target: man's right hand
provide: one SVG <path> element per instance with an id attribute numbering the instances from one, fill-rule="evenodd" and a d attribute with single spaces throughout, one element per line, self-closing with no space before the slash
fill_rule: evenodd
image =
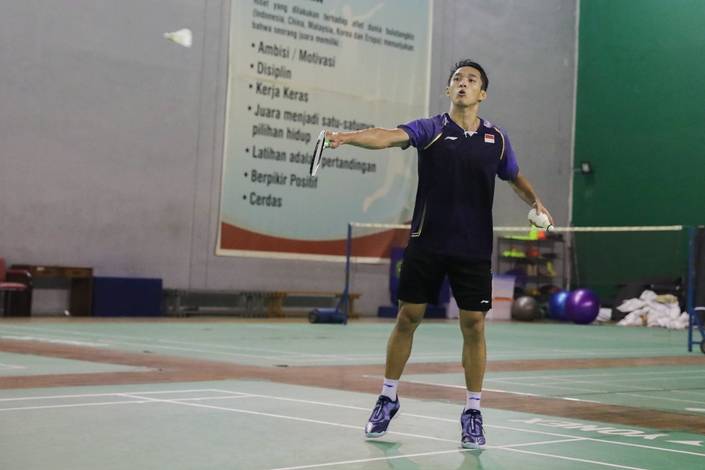
<path id="1" fill-rule="evenodd" d="M 326 142 L 328 147 L 333 149 L 337 148 L 345 143 L 345 141 L 343 137 L 343 133 L 338 132 L 326 131 L 325 136 Z"/>

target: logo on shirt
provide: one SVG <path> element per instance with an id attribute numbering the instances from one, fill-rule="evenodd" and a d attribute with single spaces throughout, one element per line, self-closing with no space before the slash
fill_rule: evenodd
<path id="1" fill-rule="evenodd" d="M 495 138 L 494 134 L 486 133 L 484 135 L 484 142 L 487 143 L 494 144 L 495 142 Z"/>
<path id="2" fill-rule="evenodd" d="M 479 303 L 484 304 L 489 304 L 489 300 L 483 300 Z"/>
<path id="3" fill-rule="evenodd" d="M 445 140 L 457 140 L 457 137 L 453 136 L 448 136 L 443 139 Z"/>

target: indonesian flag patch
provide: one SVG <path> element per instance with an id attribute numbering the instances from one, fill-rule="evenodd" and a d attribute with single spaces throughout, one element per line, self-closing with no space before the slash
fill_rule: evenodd
<path id="1" fill-rule="evenodd" d="M 489 133 L 485 133 L 484 136 L 484 142 L 487 143 L 494 144 L 495 142 L 495 138 L 494 134 Z"/>

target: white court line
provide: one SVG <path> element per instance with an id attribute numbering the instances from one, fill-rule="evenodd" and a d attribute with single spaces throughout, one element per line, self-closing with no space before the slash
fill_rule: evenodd
<path id="1" fill-rule="evenodd" d="M 152 401 L 166 403 L 172 403 L 184 406 L 188 406 L 226 411 L 263 416 L 300 421 L 346 428 L 360 431 L 360 426 L 355 426 L 318 420 L 289 416 L 258 412 L 247 410 L 221 407 L 192 403 L 185 403 L 173 400 L 149 399 Z M 647 470 L 642 468 L 625 466 L 591 460 L 574 458 L 552 454 L 545 454 L 507 447 L 499 446 L 488 446 L 489 448 L 505 450 L 512 452 L 526 453 L 564 460 L 574 461 L 630 470 Z M 389 434 L 447 442 L 457 442 L 457 441 L 430 436 L 392 431 L 388 431 Z M 146 397 L 130 394 L 123 394 L 124 396 L 136 399 L 143 399 Z M 458 448 L 451 452 L 459 452 Z M 331 464 L 323 464 L 328 467 Z M 310 467 L 298 467 L 301 468 L 312 468 Z M 388 460 L 388 457 L 381 460 Z"/>
<path id="2" fill-rule="evenodd" d="M 294 362 L 301 365 L 314 364 L 319 364 L 323 362 L 352 361 L 384 360 L 384 354 L 370 355 L 366 354 L 345 356 L 329 354 L 310 358 L 304 357 L 299 353 L 290 351 L 284 352 L 287 356 L 277 356 L 258 354 L 250 354 L 220 351 L 211 349 L 191 348 L 162 345 L 158 345 L 143 338 L 136 338 L 138 342 L 123 341 L 113 339 L 119 337 L 129 337 L 125 335 L 90 334 L 75 332 L 68 332 L 69 335 L 98 336 L 109 339 L 113 345 L 124 345 L 142 348 L 147 347 L 154 349 L 161 349 L 194 352 L 229 357 L 243 357 L 264 360 Z M 412 362 L 423 362 L 423 360 L 457 359 L 457 354 L 416 353 Z M 532 357 L 543 359 L 555 357 L 563 357 L 567 352 L 554 352 L 550 353 L 538 351 L 534 353 L 526 352 L 521 354 L 523 358 Z M 505 354 L 495 354 L 490 356 L 493 360 L 499 357 L 508 357 L 513 358 L 517 355 L 516 351 Z M 582 357 L 589 356 L 600 356 L 605 353 L 588 353 L 581 351 Z M 158 342 L 170 341 L 179 344 L 200 344 L 153 339 Z M 72 340 L 53 340 L 47 339 L 48 342 L 69 342 Z M 62 330 L 64 334 L 68 330 Z M 102 346 L 110 346 L 109 343 Z"/>
<path id="3" fill-rule="evenodd" d="M 545 457 L 556 458 L 575 462 L 588 463 L 598 465 L 606 466 L 614 468 L 618 468 L 632 470 L 648 470 L 640 467 L 635 467 L 627 466 L 592 460 L 563 456 L 558 455 L 525 450 L 521 449 L 517 449 L 506 447 L 499 447 L 503 450 L 512 451 L 520 453 L 540 456 Z"/>
<path id="4" fill-rule="evenodd" d="M 649 387 L 627 384 L 625 383 L 619 384 L 616 382 L 626 382 L 624 381 L 616 380 L 609 382 L 603 382 L 568 380 L 557 382 L 550 382 L 538 384 L 534 383 L 518 382 L 496 380 L 501 384 L 505 384 L 532 387 L 543 387 L 569 390 L 581 394 L 607 394 L 637 392 L 672 392 L 677 390 Z M 596 390 L 583 387 L 581 384 L 594 385 L 614 386 L 617 389 L 611 390 Z M 657 380 L 655 379 L 631 379 L 640 381 Z M 683 378 L 676 378 L 679 381 L 687 380 Z M 563 386 L 557 385 L 559 383 L 565 384 Z"/>
<path id="5" fill-rule="evenodd" d="M 311 360 L 322 360 L 327 361 L 344 360 L 349 361 L 364 358 L 378 359 L 386 357 L 382 354 L 342 355 L 336 354 L 306 353 L 291 351 L 250 347 L 241 347 L 229 345 L 215 344 L 216 349 L 234 350 L 257 351 L 279 354 L 279 355 L 261 355 L 231 353 L 239 356 L 266 359 L 283 359 L 300 361 Z M 203 347 L 213 346 L 213 343 L 204 343 L 165 339 L 140 337 L 127 335 L 94 333 L 90 333 L 72 330 L 55 330 L 43 328 L 7 325 L 12 328 L 26 329 L 32 331 L 47 332 L 60 336 L 60 334 L 69 335 L 107 338 L 118 344 L 124 344 L 140 346 L 154 346 L 154 342 Z M 227 354 L 222 352 L 210 350 L 184 349 L 199 352 L 211 352 L 215 354 Z M 116 338 L 125 338 L 136 342 L 115 341 Z M 172 347 L 165 346 L 166 349 L 177 349 Z M 443 354 L 442 357 L 451 357 L 447 354 Z M 452 356 L 456 359 L 457 354 Z M 434 356 L 430 354 L 425 356 Z"/>
<path id="6" fill-rule="evenodd" d="M 362 432 L 362 426 L 358 425 L 349 425 L 345 424 L 299 417 L 275 414 L 242 409 L 221 407 L 212 405 L 208 405 L 196 403 L 185 403 L 175 400 L 169 400 L 150 398 L 128 393 L 124 393 L 119 395 L 140 400 L 145 399 L 155 402 L 176 404 L 180 405 L 224 411 L 260 416 L 264 416 L 282 419 L 340 427 L 350 429 L 354 429 L 359 432 Z M 388 431 L 389 434 L 433 440 L 437 441 L 457 443 L 457 440 L 453 440 L 424 435 L 414 434 L 395 431 Z"/>
<path id="7" fill-rule="evenodd" d="M 119 337 L 144 341 L 155 340 L 152 338 L 147 338 L 128 335 L 114 334 L 105 334 L 101 332 L 89 332 L 64 329 L 54 329 L 31 326 L 11 325 L 5 324 L 1 328 L 11 328 L 23 330 L 48 332 L 54 334 L 61 333 L 65 333 L 83 336 L 99 336 L 111 338 L 117 338 Z M 607 353 L 616 353 L 623 354 L 625 349 L 600 349 L 600 351 L 592 352 L 579 348 L 558 349 L 554 348 L 547 349 L 539 347 L 522 346 L 521 351 L 523 353 L 534 354 L 528 350 L 532 350 L 536 353 L 553 353 L 558 354 L 573 353 L 591 356 Z M 629 353 L 650 355 L 654 353 L 654 349 L 673 349 L 672 346 L 661 346 L 655 345 L 648 349 L 640 349 L 628 350 Z M 291 331 L 292 328 L 285 328 L 267 325 L 251 325 L 246 326 L 250 328 L 279 329 L 283 331 Z M 535 335 L 531 335 L 527 332 L 523 332 L 524 335 L 532 336 L 541 341 L 545 341 L 549 339 L 545 334 Z M 516 355 L 515 351 L 499 352 L 494 355 Z M 276 350 L 268 350 L 257 348 L 246 347 L 241 349 L 279 352 Z M 201 344 L 172 340 L 163 340 L 183 344 Z M 289 354 L 301 354 L 291 351 L 280 351 Z M 594 337 L 595 340 L 603 340 L 603 337 Z M 384 338 L 388 338 L 388 335 L 378 335 Z M 446 357 L 451 357 L 449 353 L 442 356 Z M 452 358 L 457 358 L 457 355 L 453 355 Z M 239 348 L 235 346 L 229 346 L 232 348 Z M 361 358 L 366 355 L 360 355 Z M 586 336 L 582 338 L 590 338 Z M 316 353 L 309 353 L 312 355 Z"/>
<path id="8" fill-rule="evenodd" d="M 600 402 L 575 398 L 538 394 L 534 393 L 513 391 L 502 389 L 483 387 L 483 391 L 496 392 L 518 395 L 523 396 L 544 397 L 568 400 L 573 401 L 585 401 L 597 403 L 601 403 Z M 466 386 L 422 381 L 414 380 L 401 380 L 401 382 L 406 383 L 418 384 L 425 385 L 448 388 L 461 389 L 465 390 Z M 361 377 L 370 378 L 382 378 L 381 376 L 377 376 L 365 374 Z M 571 391 L 576 391 L 572 387 Z M 515 384 L 518 385 L 525 385 L 523 384 Z M 607 393 L 606 391 L 601 393 Z"/>
<path id="9" fill-rule="evenodd" d="M 625 392 L 611 392 L 614 394 L 624 395 L 650 399 L 655 400 L 660 400 L 676 402 L 681 403 L 686 403 L 705 404 L 705 401 L 692 400 L 671 398 L 667 397 L 658 396 L 654 396 Z"/>
<path id="10" fill-rule="evenodd" d="M 254 395 L 246 394 L 239 395 L 229 396 L 231 397 L 221 395 L 217 396 L 196 397 L 186 398 L 174 398 L 173 401 L 184 402 L 196 401 L 213 400 L 224 400 L 231 399 L 248 398 L 252 398 Z"/>
<path id="11" fill-rule="evenodd" d="M 282 401 L 287 401 L 325 406 L 358 410 L 369 411 L 369 408 L 365 408 L 356 406 L 337 404 L 333 404 L 325 402 L 289 398 L 258 394 L 248 394 L 248 397 L 255 398 L 263 398 L 274 399 Z M 574 398 L 564 398 L 565 400 L 578 401 L 591 401 Z M 425 416 L 402 413 L 403 415 L 408 416 L 421 417 L 426 418 Z M 227 393 L 225 390 L 219 390 L 217 391 Z"/>
<path id="12" fill-rule="evenodd" d="M 705 453 L 700 453 L 688 451 L 658 447 L 632 443 L 580 436 L 571 434 L 565 434 L 521 428 L 500 425 L 484 424 L 484 427 L 515 431 L 565 438 L 580 438 L 585 440 L 613 445 L 642 448 L 652 450 L 691 455 L 705 457 Z M 267 395 L 255 394 L 251 394 L 253 397 L 275 399 L 273 400 L 291 401 L 325 406 L 369 411 L 369 408 L 358 407 L 327 402 L 322 402 Z M 438 417 L 401 412 L 399 416 L 404 416 L 453 423 L 457 424 L 458 420 Z M 245 393 L 243 392 L 237 392 L 220 389 L 213 389 L 212 391 L 227 393 Z"/>
<path id="13" fill-rule="evenodd" d="M 49 409 L 72 408 L 82 407 L 101 406 L 126 405 L 131 404 L 137 404 L 150 403 L 150 400 L 145 399 L 138 401 L 133 400 L 131 401 L 97 402 L 93 403 L 81 403 L 57 405 L 28 406 L 26 407 L 0 408 L 0 412 L 23 411 L 42 410 Z"/>
<path id="14" fill-rule="evenodd" d="M 580 437 L 587 441 L 603 443 L 613 445 L 642 448 L 652 450 L 691 455 L 705 457 L 705 453 L 701 453 L 689 451 L 651 446 L 643 444 L 639 444 L 595 438 L 580 436 L 569 434 L 564 434 L 546 431 L 540 431 L 532 429 L 516 428 L 516 427 L 500 425 L 484 424 L 484 427 L 504 430 L 517 431 L 533 434 L 539 434 L 543 435 L 568 438 L 571 437 Z M 456 423 L 457 420 L 452 419 L 405 413 L 402 414 L 405 416 L 416 417 L 418 418 Z"/>
<path id="15" fill-rule="evenodd" d="M 543 384 L 539 384 L 520 382 L 516 382 L 506 379 L 500 380 L 495 380 L 495 382 L 500 382 L 500 384 L 517 385 L 521 386 L 536 387 L 541 387 L 558 389 L 575 391 L 576 387 L 572 387 L 556 385 Z M 602 390 L 589 389 L 581 387 L 581 392 L 604 393 L 610 393 Z"/>
<path id="16" fill-rule="evenodd" d="M 0 398 L 0 402 L 13 401 L 17 401 L 53 399 L 76 398 L 84 398 L 86 397 L 91 398 L 98 397 L 121 396 L 116 392 L 111 393 L 85 394 L 61 395 L 37 396 L 4 398 Z M 196 393 L 213 392 L 213 389 L 188 389 L 184 390 L 175 390 L 153 391 L 141 391 L 136 393 L 141 395 L 160 394 Z M 235 394 L 240 392 L 226 392 L 224 391 L 220 393 L 231 393 Z"/>
<path id="17" fill-rule="evenodd" d="M 447 384 L 436 383 L 430 382 L 411 380 L 400 380 L 404 383 L 408 383 L 426 385 L 439 387 L 459 389 L 466 390 L 466 386 Z M 484 388 L 483 386 L 483 391 L 498 392 L 511 394 L 524 396 L 543 397 L 544 395 L 526 392 L 519 392 L 500 389 L 490 388 Z M 367 375 L 363 375 L 363 377 L 374 378 L 378 378 L 376 377 Z"/>
<path id="18" fill-rule="evenodd" d="M 439 455 L 458 453 L 462 453 L 478 451 L 478 449 L 466 449 L 461 448 L 450 450 L 405 454 L 394 456 L 378 457 L 374 458 L 340 461 L 305 465 L 289 467 L 279 467 L 271 470 L 299 470 L 304 469 L 360 463 L 365 463 L 377 461 L 384 461 L 415 457 L 419 457 Z M 521 445 L 533 445 L 572 441 L 574 440 L 564 440 L 560 441 L 552 441 L 527 444 L 518 444 Z M 497 449 L 513 451 L 506 446 L 487 446 L 488 449 Z M 622 467 L 625 468 L 632 468 L 630 467 Z"/>
<path id="19" fill-rule="evenodd" d="M 258 359 L 287 360 L 296 360 L 296 358 L 291 357 L 256 354 L 250 354 L 231 352 L 225 352 L 209 349 L 202 349 L 181 347 L 155 344 L 161 340 L 154 338 L 148 338 L 132 337 L 125 335 L 114 335 L 95 333 L 88 333 L 74 332 L 66 330 L 57 331 L 38 328 L 33 328 L 23 327 L 32 331 L 47 331 L 55 335 L 56 339 L 52 340 L 51 338 L 43 339 L 38 337 L 33 339 L 49 342 L 72 343 L 80 344 L 72 340 L 63 339 L 61 335 L 87 336 L 92 337 L 98 336 L 116 345 L 126 345 L 142 347 L 148 347 L 154 349 L 163 349 L 196 352 L 233 357 L 249 357 Z M 136 341 L 126 341 L 115 338 L 128 338 Z M 104 347 L 111 345 L 109 344 L 99 344 Z M 15 337 L 2 336 L 9 339 L 13 339 Z M 90 345 L 90 343 L 82 343 L 82 345 Z M 28 340 L 31 337 L 23 337 Z"/>
<path id="20" fill-rule="evenodd" d="M 71 408 L 95 406 L 107 406 L 131 404 L 137 404 L 156 403 L 158 400 L 145 398 L 141 400 L 103 402 L 81 403 L 54 405 L 46 405 L 4 408 L 0 408 L 0 412 L 17 411 L 23 411 L 49 409 Z M 222 396 L 212 397 L 201 397 L 174 399 L 173 402 L 182 402 L 208 400 L 248 398 L 249 395 L 242 394 L 244 395 L 235 395 L 227 397 Z M 114 394 L 114 396 L 127 396 L 120 394 Z"/>
<path id="21" fill-rule="evenodd" d="M 47 337 L 37 336 L 25 336 L 5 335 L 1 335 L 0 339 L 7 339 L 19 341 L 36 341 L 52 343 L 57 344 L 65 344 L 79 346 L 106 347 L 108 344 L 98 343 L 92 343 L 80 341 Z"/>
<path id="22" fill-rule="evenodd" d="M 227 350 L 234 350 L 257 351 L 280 354 L 297 356 L 302 358 L 307 357 L 315 358 L 324 357 L 322 358 L 335 357 L 345 358 L 349 357 L 337 354 L 330 354 L 312 353 L 272 349 L 249 347 L 235 346 L 224 344 L 210 342 L 206 343 L 198 342 L 191 342 L 167 339 L 160 339 L 156 341 L 168 343 L 189 345 L 204 346 L 210 346 Z"/>
<path id="23" fill-rule="evenodd" d="M 217 348 L 236 349 L 281 353 L 287 356 L 278 356 L 237 353 L 225 353 L 217 351 L 191 348 L 180 348 L 163 346 L 164 349 L 170 349 L 213 354 L 218 355 L 249 357 L 260 359 L 283 360 L 293 361 L 304 363 L 317 361 L 324 362 L 340 360 L 351 361 L 366 359 L 384 359 L 384 354 L 337 355 L 333 354 L 299 353 L 294 351 L 270 350 L 261 348 L 241 347 L 218 345 Z M 115 343 L 142 347 L 148 346 L 155 347 L 155 342 L 166 342 L 178 344 L 205 346 L 201 343 L 138 337 L 129 335 L 94 333 L 63 329 L 59 330 L 37 327 L 30 327 L 15 325 L 3 325 L 0 329 L 9 328 L 50 333 L 56 335 L 64 334 L 82 336 L 107 338 L 114 340 L 114 338 L 125 338 L 138 341 L 137 343 L 121 341 L 115 341 Z M 522 357 L 530 357 L 547 358 L 557 356 L 561 357 L 568 353 L 577 354 L 583 357 L 601 356 L 611 352 L 624 354 L 624 350 L 607 350 L 603 349 L 598 352 L 590 352 L 579 349 L 547 349 L 524 347 L 521 349 Z M 414 355 L 414 359 L 457 359 L 457 353 L 418 353 Z M 502 357 L 515 357 L 520 350 L 503 353 L 495 353 L 490 355 L 490 359 Z M 654 350 L 630 350 L 629 353 L 635 354 L 639 353 L 654 354 Z M 310 360 L 303 356 L 310 356 L 314 358 Z M 535 351 L 526 351 L 531 348 Z"/>
<path id="24" fill-rule="evenodd" d="M 240 409 L 228 408 L 192 403 L 184 403 L 178 399 L 174 400 L 155 399 L 141 396 L 149 394 L 160 394 L 185 392 L 194 390 L 173 390 L 171 391 L 153 391 L 139 392 L 135 394 L 125 393 L 73 395 L 68 397 L 77 397 L 84 396 L 88 397 L 99 396 L 118 396 L 136 398 L 140 402 L 130 401 L 115 402 L 114 404 L 139 404 L 144 401 L 170 403 L 203 408 L 218 409 L 247 414 L 267 416 L 298 421 L 309 422 L 359 430 L 361 426 L 355 426 L 281 415 L 272 414 Z M 587 441 L 596 442 L 613 445 L 642 448 L 651 450 L 705 457 L 705 453 L 701 453 L 667 448 L 587 437 L 570 434 L 565 434 L 499 425 L 484 424 L 486 428 L 492 428 L 571 439 L 578 438 Z M 369 408 L 358 407 L 333 403 L 298 399 L 268 395 L 256 394 L 219 389 L 206 389 L 197 391 L 233 394 L 233 398 L 266 398 L 283 401 L 291 401 L 333 407 L 369 411 Z M 457 419 L 453 419 L 408 413 L 404 412 L 400 415 L 411 417 L 445 422 L 457 424 Z M 428 436 L 390 431 L 387 433 L 413 437 L 425 438 L 447 442 L 455 442 L 457 441 Z M 60 407 L 67 407 L 94 406 L 94 404 L 54 405 Z M 58 398 L 67 396 L 57 395 Z"/>
<path id="25" fill-rule="evenodd" d="M 573 438 L 559 439 L 555 440 L 534 442 L 515 444 L 510 444 L 502 446 L 497 446 L 505 449 L 508 448 L 524 447 L 526 446 L 541 445 L 554 444 L 572 442 L 578 441 L 582 441 L 587 440 L 583 437 L 575 437 Z"/>
<path id="26" fill-rule="evenodd" d="M 0 369 L 12 369 L 10 370 L 19 369 L 26 369 L 27 367 L 25 366 L 15 365 L 3 363 L 0 363 Z"/>
<path id="27" fill-rule="evenodd" d="M 593 400 L 589 400 L 580 398 L 568 397 L 555 397 L 553 398 L 558 398 L 569 401 L 584 402 L 602 404 L 602 402 L 597 401 Z"/>
<path id="28" fill-rule="evenodd" d="M 150 338 L 144 339 L 135 337 L 136 341 L 128 341 L 117 339 L 117 336 L 105 335 L 99 335 L 110 343 L 101 344 L 102 347 L 108 347 L 112 345 L 121 345 L 134 346 L 140 348 L 148 348 L 152 350 L 170 350 L 201 353 L 212 355 L 234 358 L 240 357 L 281 362 L 295 362 L 304 365 L 311 363 L 350 361 L 355 361 L 363 359 L 375 359 L 382 360 L 385 356 L 380 354 L 371 357 L 350 355 L 346 356 L 329 354 L 311 358 L 303 357 L 300 353 L 290 352 L 284 352 L 285 355 L 249 354 L 234 352 L 226 352 L 215 349 L 209 349 L 161 344 L 156 344 L 154 341 L 163 343 L 169 341 Z M 58 339 L 35 337 L 24 337 L 24 339 L 32 339 L 52 343 L 83 345 L 92 345 L 89 343 L 83 343 L 61 338 L 61 336 L 57 336 Z M 86 334 L 82 336 L 98 336 L 93 334 Z M 70 335 L 79 335 L 79 333 L 67 333 Z M 14 337 L 3 336 L 6 338 L 12 338 Z M 120 337 L 125 337 L 125 335 L 120 335 Z M 174 342 L 178 344 L 182 342 Z"/>
<path id="29" fill-rule="evenodd" d="M 363 459 L 349 460 L 297 466 L 283 467 L 279 467 L 271 470 L 298 470 L 342 465 L 360 463 L 365 463 L 377 461 L 385 461 L 415 457 L 438 455 L 477 451 L 477 449 L 453 449 L 453 450 L 418 453 Z M 582 459 L 558 455 L 527 451 L 508 446 L 485 446 L 486 449 L 500 450 L 537 455 L 564 460 L 588 463 L 614 468 L 618 468 L 632 470 L 647 470 L 640 467 L 633 467 L 592 460 Z M 534 445 L 562 442 L 568 442 L 582 439 L 572 439 L 570 440 L 539 442 L 533 444 Z"/>
<path id="30" fill-rule="evenodd" d="M 501 446 L 496 446 L 505 449 L 512 447 L 512 448 L 516 447 L 537 446 L 541 445 L 542 446 L 548 444 L 562 444 L 568 442 L 584 441 L 587 440 L 583 437 L 572 437 L 574 438 L 558 439 L 554 439 L 550 441 L 526 442 L 522 444 L 508 444 Z"/>
<path id="31" fill-rule="evenodd" d="M 216 345 L 220 349 L 238 349 L 254 351 L 274 352 L 281 355 L 249 354 L 190 347 L 182 347 L 154 344 L 156 343 L 168 343 L 199 346 L 208 348 L 212 344 L 152 338 L 146 338 L 124 335 L 79 332 L 70 330 L 55 330 L 39 328 L 23 327 L 11 325 L 10 327 L 51 333 L 60 339 L 42 338 L 37 337 L 33 339 L 52 342 L 72 343 L 71 339 L 63 339 L 61 334 L 78 336 L 99 337 L 109 340 L 115 345 L 123 345 L 143 347 L 148 347 L 152 349 L 162 349 L 204 353 L 229 357 L 243 357 L 264 360 L 296 362 L 304 364 L 326 362 L 368 360 L 383 360 L 385 356 L 381 354 L 341 355 L 336 354 L 302 353 L 291 351 L 270 350 L 258 348 L 231 347 L 224 345 Z M 425 354 L 415 354 L 415 359 L 448 358 L 457 359 L 457 354 L 437 354 L 433 353 Z M 115 338 L 126 338 L 133 341 L 126 341 Z M 110 346 L 110 344 L 101 344 L 101 346 Z M 30 337 L 23 337 L 23 339 L 30 339 Z M 87 346 L 91 343 L 82 343 Z"/>
<path id="32" fill-rule="evenodd" d="M 490 381 L 500 379 L 509 378 L 514 380 L 527 379 L 537 379 L 541 380 L 548 379 L 576 378 L 597 377 L 626 377 L 646 375 L 678 375 L 691 376 L 698 372 L 703 372 L 700 370 L 689 371 L 685 370 L 681 370 L 679 371 L 653 371 L 633 372 L 623 371 L 612 373 L 580 374 L 550 375 L 530 375 L 512 376 L 493 378 L 486 378 L 485 381 Z"/>
<path id="33" fill-rule="evenodd" d="M 673 390 L 669 390 L 669 393 L 690 394 L 694 394 L 698 396 L 704 396 L 705 394 L 705 386 L 704 388 L 682 389 Z"/>
<path id="34" fill-rule="evenodd" d="M 559 383 L 580 385 L 581 384 L 596 385 L 617 386 L 628 387 L 634 389 L 653 390 L 654 386 L 652 384 L 649 388 L 648 382 L 659 382 L 667 381 L 672 384 L 676 381 L 680 384 L 684 382 L 693 381 L 699 381 L 695 384 L 705 383 L 705 376 L 700 376 L 696 377 L 690 376 L 678 376 L 674 377 L 645 378 L 641 378 L 622 379 L 615 377 L 613 379 L 606 381 L 585 381 L 570 379 L 553 379 L 555 384 Z M 638 385 L 632 385 L 633 382 L 637 382 Z"/>
<path id="35" fill-rule="evenodd" d="M 202 343 L 162 339 L 111 333 L 107 334 L 100 332 L 90 332 L 62 329 L 57 330 L 48 328 L 20 326 L 14 325 L 2 325 L 0 329 L 7 328 L 12 328 L 49 333 L 59 336 L 66 335 L 82 336 L 107 338 L 109 339 L 122 338 L 130 340 L 142 341 L 146 344 L 151 344 L 155 341 L 160 342 L 171 342 L 176 344 L 180 344 L 202 346 Z M 227 349 L 240 349 L 267 352 L 273 352 L 278 353 L 282 352 L 286 353 L 286 351 L 281 351 L 258 348 L 245 348 L 234 346 L 227 346 Z"/>
<path id="36" fill-rule="evenodd" d="M 610 378 L 611 382 L 630 382 L 637 381 L 650 382 L 662 380 L 674 380 L 672 379 L 681 380 L 705 380 L 705 374 L 699 375 L 691 371 L 685 371 L 678 374 L 657 374 L 661 377 L 628 377 L 625 375 L 615 375 Z M 573 380 L 571 379 L 565 379 L 557 378 L 554 380 Z M 575 382 L 584 383 L 590 383 L 586 381 L 577 381 Z M 700 373 L 702 371 L 696 371 Z"/>
<path id="37" fill-rule="evenodd" d="M 470 452 L 478 450 L 476 449 L 461 449 L 463 448 L 450 450 L 405 454 L 401 455 L 371 458 L 339 461 L 315 464 L 285 467 L 278 467 L 271 470 L 296 470 L 325 467 L 361 463 L 366 463 L 378 461 L 386 461 L 414 457 L 430 456 L 448 454 Z"/>

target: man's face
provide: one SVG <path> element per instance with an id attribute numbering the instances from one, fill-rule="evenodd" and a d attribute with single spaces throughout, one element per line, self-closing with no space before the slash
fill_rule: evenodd
<path id="1" fill-rule="evenodd" d="M 472 67 L 467 66 L 458 68 L 452 76 L 449 84 L 446 89 L 446 94 L 450 97 L 451 101 L 455 106 L 466 107 L 478 104 L 486 98 L 486 93 L 482 88 L 482 81 L 480 71 Z"/>

